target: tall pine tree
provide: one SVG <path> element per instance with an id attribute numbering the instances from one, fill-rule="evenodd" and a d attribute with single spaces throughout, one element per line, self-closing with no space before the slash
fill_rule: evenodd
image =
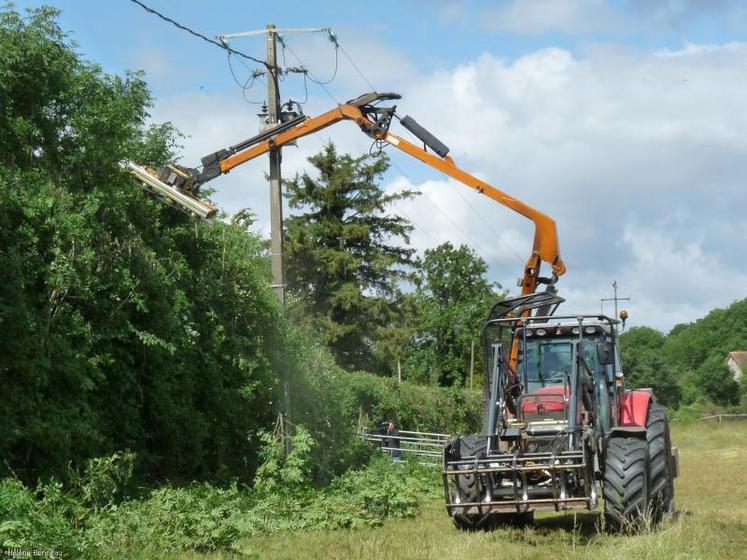
<path id="1" fill-rule="evenodd" d="M 389 212 L 393 203 L 416 196 L 415 192 L 386 193 L 379 185 L 382 176 L 389 167 L 388 158 L 354 157 L 348 154 L 339 154 L 333 144 L 329 143 L 316 155 L 309 159 L 315 173 L 305 173 L 285 183 L 290 208 L 300 213 L 286 220 L 286 262 L 289 287 L 301 301 L 301 321 L 322 335 L 340 365 L 349 369 L 377 369 L 374 357 L 377 331 L 391 322 L 396 312 L 395 301 L 401 281 L 409 277 L 415 250 L 407 247 L 412 226 L 404 219 Z"/>

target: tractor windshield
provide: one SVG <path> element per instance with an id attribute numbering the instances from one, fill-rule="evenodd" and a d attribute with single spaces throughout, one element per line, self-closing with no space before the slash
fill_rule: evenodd
<path id="1" fill-rule="evenodd" d="M 542 387 L 562 384 L 568 377 L 572 370 L 572 341 L 577 340 L 576 336 L 559 338 L 533 339 L 527 339 L 525 347 L 519 358 L 519 373 L 522 377 L 526 374 L 524 381 L 527 392 L 531 392 Z M 598 368 L 594 339 L 584 338 L 582 346 L 582 354 L 592 373 Z"/>
<path id="2" fill-rule="evenodd" d="M 524 370 L 524 364 L 519 364 L 519 370 L 522 375 L 526 371 L 526 377 L 525 382 L 529 391 L 549 385 L 562 384 L 567 375 L 571 370 L 571 344 L 569 339 L 549 339 L 541 340 L 536 339 L 527 341 L 524 351 L 524 357 L 526 361 L 526 370 Z"/>

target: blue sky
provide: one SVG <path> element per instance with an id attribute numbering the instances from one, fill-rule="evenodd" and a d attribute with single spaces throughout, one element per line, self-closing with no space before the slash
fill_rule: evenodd
<path id="1" fill-rule="evenodd" d="M 452 155 L 462 167 L 551 215 L 558 222 L 561 250 L 569 269 L 560 290 L 577 310 L 596 310 L 616 278 L 622 294 L 630 297 L 631 324 L 648 324 L 665 329 L 747 296 L 747 170 L 747 110 L 747 3 L 722 0 L 518 0 L 495 2 L 402 1 L 398 2 L 267 2 L 150 0 L 144 3 L 209 36 L 261 28 L 270 22 L 282 27 L 333 27 L 342 46 L 378 90 L 403 93 L 399 112 L 412 115 L 452 147 Z M 62 11 L 61 26 L 70 32 L 84 55 L 114 74 L 143 68 L 156 99 L 152 112 L 153 121 L 171 120 L 186 133 L 183 162 L 193 164 L 203 155 L 257 133 L 257 106 L 245 102 L 230 73 L 224 52 L 165 23 L 128 0 L 48 0 Z M 424 194 L 417 200 L 394 208 L 416 224 L 412 244 L 421 251 L 445 241 L 472 246 L 489 264 L 491 277 L 511 289 L 531 246 L 531 226 L 518 217 L 400 154 L 392 153 L 393 166 L 383 182 L 387 190 L 417 187 Z M 264 173 L 267 163 L 263 158 L 214 181 L 217 202 L 229 213 L 248 206 L 257 214 L 259 230 L 268 231 L 268 201 Z M 370 142 L 352 127 L 340 124 L 283 151 L 285 177 L 305 169 L 305 159 L 329 139 L 351 153 L 366 153 Z M 336 79 L 326 89 L 310 84 L 306 113 L 315 114 L 371 88 L 342 55 Z M 335 65 L 333 46 L 323 35 L 287 35 L 287 65 L 298 65 L 294 52 L 318 79 L 329 78 Z M 293 75 L 280 84 L 284 98 L 303 99 L 303 81 Z M 250 37 L 231 45 L 261 59 L 264 40 Z M 264 98 L 264 86 L 260 82 L 245 94 L 250 101 Z M 236 63 L 235 70 L 243 81 L 250 71 Z M 39 6 L 24 0 L 17 7 Z"/>
<path id="2" fill-rule="evenodd" d="M 576 25 L 562 19 L 551 22 L 500 22 L 501 10 L 509 20 L 513 17 L 512 7 L 523 2 L 468 1 L 464 2 L 415 0 L 393 1 L 384 0 L 371 5 L 347 1 L 299 2 L 275 2 L 212 0 L 149 0 L 144 3 L 182 23 L 211 37 L 219 34 L 261 28 L 270 22 L 283 27 L 333 27 L 343 45 L 362 32 L 406 53 L 426 72 L 454 66 L 489 51 L 511 60 L 545 47 L 561 47 L 581 56 L 591 46 L 608 43 L 643 49 L 678 48 L 687 43 L 721 43 L 744 40 L 747 35 L 744 10 L 738 3 L 721 0 L 651 0 L 598 2 L 594 0 L 573 2 L 562 0 L 534 2 L 538 10 L 545 10 L 543 4 L 569 5 L 569 16 L 588 13 L 588 24 Z M 17 7 L 34 7 L 46 3 L 62 10 L 61 24 L 80 45 L 81 51 L 111 72 L 142 68 L 144 53 L 157 51 L 185 73 L 151 83 L 156 96 L 168 95 L 184 88 L 202 88 L 213 92 L 232 87 L 227 75 L 224 54 L 215 48 L 169 25 L 127 0 L 50 0 L 43 2 L 15 0 Z M 262 39 L 243 39 L 234 46 L 261 59 L 264 52 Z M 322 76 L 324 67 L 320 66 L 314 69 Z M 329 70 L 334 66 L 330 53 Z"/>

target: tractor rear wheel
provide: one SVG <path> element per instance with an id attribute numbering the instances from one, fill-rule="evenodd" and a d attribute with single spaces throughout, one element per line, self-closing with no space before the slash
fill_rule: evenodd
<path id="1" fill-rule="evenodd" d="M 638 527 L 647 515 L 649 506 L 649 478 L 650 466 L 648 445 L 645 439 L 633 437 L 612 437 L 607 446 L 604 473 L 604 511 L 607 530 L 613 532 L 619 532 Z"/>
<path id="2" fill-rule="evenodd" d="M 667 416 L 665 407 L 661 404 L 653 403 L 650 408 L 647 426 L 647 438 L 650 460 L 650 469 L 649 476 L 651 488 L 650 492 L 652 516 L 654 521 L 658 522 L 668 513 L 670 513 L 673 507 L 674 491 L 671 460 L 671 442 Z"/>

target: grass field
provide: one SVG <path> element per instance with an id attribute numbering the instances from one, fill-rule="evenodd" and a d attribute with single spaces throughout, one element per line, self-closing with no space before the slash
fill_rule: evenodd
<path id="1" fill-rule="evenodd" d="M 242 543 L 241 551 L 257 554 L 263 560 L 286 558 L 332 559 L 363 558 L 379 559 L 522 558 L 552 559 L 577 558 L 695 559 L 700 558 L 729 559 L 747 558 L 747 424 L 699 424 L 673 428 L 673 443 L 680 447 L 681 476 L 676 485 L 676 505 L 678 514 L 659 529 L 646 534 L 610 537 L 597 530 L 598 515 L 587 513 L 574 515 L 539 514 L 535 526 L 525 529 L 502 529 L 491 532 L 463 533 L 453 528 L 440 502 L 430 504 L 418 518 L 397 522 L 389 522 L 382 527 L 356 531 L 307 532 L 253 539 Z"/>
<path id="2" fill-rule="evenodd" d="M 287 559 L 525 559 L 560 559 L 575 558 L 611 559 L 731 559 L 747 558 L 747 423 L 730 424 L 702 424 L 673 427 L 673 443 L 680 447 L 681 475 L 676 484 L 676 515 L 654 531 L 628 536 L 608 536 L 598 531 L 598 515 L 591 513 L 538 515 L 535 524 L 525 529 L 500 529 L 490 532 L 464 533 L 454 529 L 440 502 L 429 503 L 419 517 L 402 521 L 389 521 L 382 527 L 353 531 L 314 531 L 272 535 L 242 541 L 233 553 L 181 555 L 176 557 L 217 559 L 247 556 L 264 560 Z"/>

